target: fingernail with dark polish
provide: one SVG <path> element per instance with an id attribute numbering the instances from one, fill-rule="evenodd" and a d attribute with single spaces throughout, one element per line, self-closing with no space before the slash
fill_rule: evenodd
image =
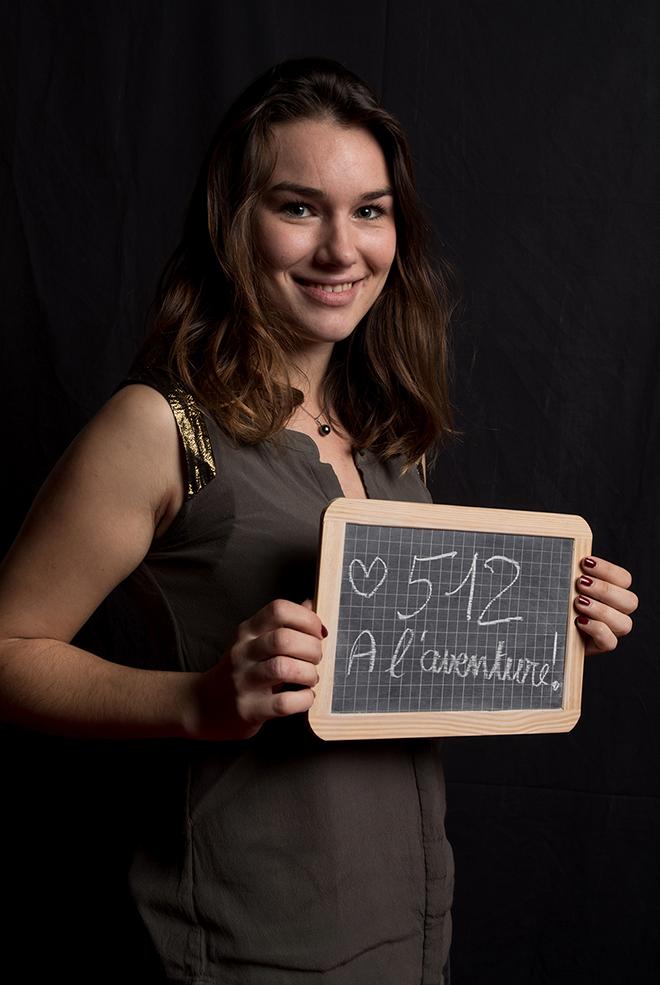
<path id="1" fill-rule="evenodd" d="M 584 606 L 588 606 L 591 604 L 591 600 L 587 597 L 582 595 L 580 595 L 577 600 L 580 604 Z"/>
<path id="2" fill-rule="evenodd" d="M 589 568 L 593 568 L 596 566 L 596 562 L 592 557 L 588 557 L 583 559 L 582 563 L 584 567 Z"/>
<path id="3" fill-rule="evenodd" d="M 326 638 L 328 636 L 328 632 L 327 628 L 323 625 L 322 626 L 322 634 L 323 638 Z"/>
<path id="4" fill-rule="evenodd" d="M 577 623 L 581 625 L 585 625 L 589 623 L 589 618 L 583 615 L 581 615 L 577 617 Z"/>
<path id="5" fill-rule="evenodd" d="M 593 579 L 587 576 L 581 576 L 578 581 L 578 583 L 586 587 L 590 587 L 593 583 Z"/>

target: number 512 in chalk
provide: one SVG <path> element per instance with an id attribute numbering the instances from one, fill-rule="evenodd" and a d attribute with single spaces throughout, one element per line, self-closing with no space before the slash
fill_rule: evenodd
<path id="1" fill-rule="evenodd" d="M 591 530 L 578 516 L 341 498 L 332 502 L 323 515 L 315 608 L 328 631 L 310 723 L 315 732 L 324 739 L 415 737 L 570 730 L 579 718 L 584 644 L 574 624 L 572 607 L 580 557 L 591 553 Z"/>

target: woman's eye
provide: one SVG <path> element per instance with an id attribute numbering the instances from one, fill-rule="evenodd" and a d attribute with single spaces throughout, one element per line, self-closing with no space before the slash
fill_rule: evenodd
<path id="1" fill-rule="evenodd" d="M 285 204 L 282 208 L 282 212 L 288 216 L 296 218 L 305 218 L 312 214 L 309 208 L 305 203 L 297 202 L 291 202 Z"/>
<path id="2" fill-rule="evenodd" d="M 357 211 L 357 215 L 361 218 L 370 220 L 379 218 L 385 214 L 385 210 L 381 206 L 375 205 L 367 205 L 360 207 Z"/>

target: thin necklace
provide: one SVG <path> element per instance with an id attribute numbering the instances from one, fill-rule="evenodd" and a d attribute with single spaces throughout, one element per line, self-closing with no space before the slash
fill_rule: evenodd
<path id="1" fill-rule="evenodd" d="M 329 423 L 322 423 L 319 419 L 324 412 L 320 411 L 316 417 L 303 406 L 305 405 L 299 404 L 300 408 L 309 416 L 314 420 L 318 428 L 318 432 L 320 436 L 327 436 L 333 431 Z"/>

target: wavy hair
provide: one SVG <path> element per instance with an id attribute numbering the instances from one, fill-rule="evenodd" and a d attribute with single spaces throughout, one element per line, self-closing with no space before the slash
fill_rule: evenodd
<path id="1" fill-rule="evenodd" d="M 269 299 L 253 234 L 253 215 L 275 166 L 274 125 L 305 119 L 326 119 L 346 127 L 362 127 L 372 134 L 383 151 L 393 188 L 397 243 L 395 258 L 381 294 L 349 337 L 335 344 L 323 384 L 326 404 L 359 449 L 369 448 L 384 460 L 402 454 L 406 471 L 452 430 L 447 380 L 447 331 L 455 295 L 452 271 L 442 260 L 430 261 L 426 226 L 414 185 L 411 155 L 403 129 L 362 80 L 338 63 L 317 58 L 286 61 L 271 68 L 248 87 L 227 112 L 212 141 L 192 197 L 180 243 L 163 272 L 150 317 L 152 332 L 139 357 L 141 364 L 165 369 L 179 380 L 236 443 L 255 443 L 278 434 L 303 398 L 302 392 L 290 384 L 288 371 L 296 345 L 296 329 Z"/>

